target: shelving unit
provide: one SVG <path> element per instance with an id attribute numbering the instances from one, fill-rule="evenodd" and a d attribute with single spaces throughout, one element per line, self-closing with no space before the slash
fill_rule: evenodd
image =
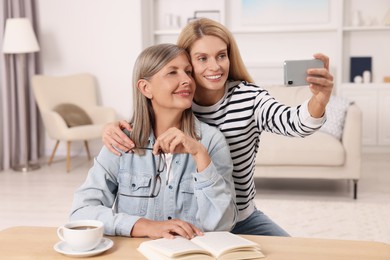
<path id="1" fill-rule="evenodd" d="M 218 15 L 220 23 L 225 23 L 225 0 L 195 0 L 197 1 L 189 0 L 146 0 L 151 1 L 152 7 L 151 12 L 154 19 L 154 23 L 155 33 L 160 35 L 165 33 L 170 34 L 178 34 L 180 30 L 188 21 L 188 19 L 195 18 L 195 12 L 200 12 L 204 11 L 208 12 L 213 11 L 218 11 L 219 15 L 210 14 L 214 17 Z"/>
<path id="2" fill-rule="evenodd" d="M 376 17 L 384 17 L 387 11 L 390 10 L 390 0 L 378 0 L 373 5 L 370 1 L 358 0 L 344 0 L 344 17 L 342 27 L 342 43 L 341 47 L 342 59 L 339 70 L 342 76 L 338 83 L 340 87 L 338 93 L 357 103 L 362 110 L 363 114 L 363 143 L 366 149 L 382 150 L 380 149 L 390 150 L 390 104 L 385 102 L 390 102 L 390 83 L 384 83 L 383 78 L 390 75 L 390 50 L 388 46 L 390 42 L 390 26 L 380 25 L 380 19 L 376 20 L 376 24 L 355 26 L 357 25 L 352 25 L 352 16 L 360 13 L 365 21 L 374 15 L 379 15 Z M 372 57 L 372 82 L 359 84 L 349 82 L 350 60 L 354 56 L 368 56 Z"/>
<path id="3" fill-rule="evenodd" d="M 343 86 L 341 95 L 347 97 L 357 103 L 362 110 L 363 116 L 363 122 L 362 126 L 363 134 L 362 140 L 364 145 L 368 148 L 386 149 L 386 147 L 390 146 L 390 84 L 380 83 L 361 84 L 349 83 L 344 83 Z"/>
<path id="4" fill-rule="evenodd" d="M 347 32 L 350 31 L 384 31 L 389 31 L 390 29 L 390 27 L 388 26 L 345 26 L 344 28 L 343 26 L 343 31 Z"/>
<path id="5" fill-rule="evenodd" d="M 197 10 L 220 10 L 220 22 L 224 24 L 231 30 L 235 37 L 246 65 L 257 83 L 261 85 L 270 84 L 281 84 L 283 80 L 283 61 L 289 59 L 310 59 L 314 53 L 321 52 L 329 56 L 331 63 L 331 72 L 335 78 L 335 94 L 347 97 L 359 104 L 363 111 L 363 145 L 371 147 L 390 147 L 390 83 L 383 83 L 383 78 L 390 75 L 390 26 L 381 25 L 381 21 L 390 9 L 390 0 L 375 0 L 375 5 L 372 1 L 362 0 L 329 0 L 329 21 L 321 24 L 316 24 L 253 26 L 240 26 L 240 0 L 200 0 L 196 1 L 188 0 L 149 0 L 151 8 L 147 11 L 153 17 L 152 24 L 152 44 L 163 42 L 170 42 L 175 43 L 181 29 L 186 23 L 186 19 Z M 365 84 L 356 84 L 349 82 L 350 60 L 354 56 L 372 56 L 372 82 Z M 169 14 L 180 17 L 179 26 L 170 29 Z M 353 16 L 359 13 L 365 21 L 357 26 Z"/>

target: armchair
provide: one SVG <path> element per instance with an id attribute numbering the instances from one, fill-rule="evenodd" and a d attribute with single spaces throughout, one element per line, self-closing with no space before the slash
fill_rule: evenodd
<path id="1" fill-rule="evenodd" d="M 101 137 L 101 131 L 104 124 L 110 121 L 114 121 L 116 117 L 116 111 L 112 108 L 99 106 L 97 100 L 97 89 L 94 77 L 89 73 L 80 74 L 65 76 L 54 76 L 36 75 L 32 77 L 32 84 L 33 90 L 38 107 L 42 117 L 45 128 L 50 138 L 57 140 L 49 160 L 48 164 L 51 165 L 60 141 L 67 141 L 67 172 L 70 172 L 70 154 L 71 142 L 76 141 L 84 141 L 89 161 L 91 158 L 88 146 L 88 140 L 99 138 Z M 77 125 L 69 127 L 67 123 L 61 115 L 55 111 L 58 105 L 70 104 L 74 107 L 78 107 L 88 115 L 89 119 L 89 124 Z"/>

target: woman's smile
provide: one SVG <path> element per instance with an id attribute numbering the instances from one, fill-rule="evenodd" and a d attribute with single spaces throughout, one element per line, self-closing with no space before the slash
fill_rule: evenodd
<path id="1" fill-rule="evenodd" d="M 222 74 L 220 74 L 216 75 L 204 76 L 206 79 L 211 80 L 219 80 L 222 76 Z"/>

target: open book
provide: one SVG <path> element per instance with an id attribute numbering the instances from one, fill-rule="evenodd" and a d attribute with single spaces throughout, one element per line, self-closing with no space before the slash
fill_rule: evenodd
<path id="1" fill-rule="evenodd" d="M 163 238 L 142 242 L 138 248 L 141 253 L 149 259 L 157 260 L 158 259 L 212 259 L 258 259 L 264 257 L 260 250 L 260 246 L 256 243 L 229 232 L 205 232 L 203 236 L 198 236 L 190 240 L 178 236 L 173 239 L 167 239 Z"/>

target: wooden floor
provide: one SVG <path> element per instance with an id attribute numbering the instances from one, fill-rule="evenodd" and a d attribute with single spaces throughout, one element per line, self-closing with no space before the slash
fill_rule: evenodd
<path id="1" fill-rule="evenodd" d="M 56 160 L 50 167 L 42 163 L 41 169 L 26 173 L 16 172 L 11 170 L 0 172 L 0 230 L 7 227 L 19 225 L 58 226 L 67 221 L 72 201 L 73 192 L 83 182 L 92 163 L 87 161 L 86 157 L 74 157 L 72 161 L 72 169 L 70 173 L 66 173 L 66 164 L 65 159 Z M 346 181 L 312 181 L 290 180 L 256 180 L 257 192 L 257 198 L 293 199 L 298 200 L 352 200 L 352 192 L 349 185 Z M 390 201 L 390 154 L 371 154 L 363 155 L 363 168 L 362 177 L 359 183 L 359 196 L 358 201 Z"/>

